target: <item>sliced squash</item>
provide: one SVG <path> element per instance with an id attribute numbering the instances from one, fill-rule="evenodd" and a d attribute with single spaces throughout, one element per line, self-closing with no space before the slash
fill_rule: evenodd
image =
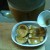
<path id="1" fill-rule="evenodd" d="M 40 43 L 40 42 L 39 38 L 30 38 L 29 40 L 28 38 L 28 43 L 31 44 L 36 44 Z"/>
<path id="2" fill-rule="evenodd" d="M 35 32 L 35 27 L 32 26 L 34 25 L 31 25 L 27 28 L 29 28 L 29 33 L 35 33 L 36 31 Z"/>
<path id="3" fill-rule="evenodd" d="M 18 36 L 16 36 L 16 41 L 21 44 L 26 43 L 28 38 L 26 36 L 25 38 Z"/>
<path id="4" fill-rule="evenodd" d="M 45 36 L 46 30 L 44 28 L 40 27 L 36 29 L 37 33 L 37 36 Z"/>
<path id="5" fill-rule="evenodd" d="M 28 27 L 27 26 L 22 24 L 23 25 L 19 25 L 17 30 L 17 34 L 22 37 L 25 37 L 28 33 Z"/>
<path id="6" fill-rule="evenodd" d="M 44 37 L 42 36 L 40 37 L 39 38 L 39 39 L 41 43 L 44 39 Z"/>

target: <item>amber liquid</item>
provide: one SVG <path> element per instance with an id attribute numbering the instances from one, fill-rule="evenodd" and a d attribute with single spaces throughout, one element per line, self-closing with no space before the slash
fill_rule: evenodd
<path id="1" fill-rule="evenodd" d="M 32 21 L 37 20 L 37 18 L 40 12 L 44 10 L 45 4 L 45 2 L 43 5 L 32 11 L 25 12 L 17 10 L 17 9 L 9 5 L 9 8 L 14 16 L 14 18 L 15 18 L 17 22 L 24 21 Z"/>

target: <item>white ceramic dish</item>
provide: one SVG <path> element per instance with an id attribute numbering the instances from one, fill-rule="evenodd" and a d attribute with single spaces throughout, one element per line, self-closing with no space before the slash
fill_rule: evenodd
<path id="1" fill-rule="evenodd" d="M 39 26 L 36 21 L 22 21 L 24 22 L 20 22 L 16 24 L 15 24 L 12 30 L 11 39 L 12 37 L 13 42 L 21 46 L 30 47 L 34 47 L 39 46 L 45 43 L 47 39 L 47 33 L 46 35 L 43 42 L 40 43 L 35 45 L 25 44 L 19 44 L 15 39 L 15 38 L 17 35 L 16 28 L 17 30 L 18 25 L 22 24 L 26 24 L 27 25 L 32 24 L 38 26 Z"/>
<path id="2" fill-rule="evenodd" d="M 37 19 L 37 23 L 42 27 L 46 27 L 50 26 L 50 25 L 46 25 L 46 20 L 49 19 L 50 19 L 50 11 L 48 10 L 44 10 L 46 11 L 42 11 L 39 15 Z"/>

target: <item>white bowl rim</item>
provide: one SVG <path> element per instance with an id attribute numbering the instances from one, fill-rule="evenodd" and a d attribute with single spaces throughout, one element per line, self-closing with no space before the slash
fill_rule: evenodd
<path id="1" fill-rule="evenodd" d="M 40 24 L 39 20 L 40 18 L 38 17 L 40 17 L 42 13 L 46 12 L 50 12 L 49 10 L 45 10 L 43 11 L 38 15 L 37 22 L 41 27 L 45 27 L 48 28 L 46 27 L 50 26 L 50 25 L 47 25 L 49 26 L 45 25 Z"/>
<path id="2" fill-rule="evenodd" d="M 26 47 L 34 47 L 39 46 L 45 43 L 47 39 L 48 35 L 47 37 L 47 33 L 46 36 L 43 42 L 40 43 L 35 45 L 28 45 L 20 44 L 17 42 L 15 40 L 12 35 L 14 33 L 16 26 L 20 25 L 18 24 L 27 23 L 38 23 L 35 21 L 22 21 L 24 22 L 20 22 L 16 24 L 15 24 L 12 30 L 11 37 L 13 41 L 14 42 L 18 45 Z"/>

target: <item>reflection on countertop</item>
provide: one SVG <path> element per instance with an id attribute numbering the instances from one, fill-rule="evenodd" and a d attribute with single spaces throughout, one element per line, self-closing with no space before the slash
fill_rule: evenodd
<path id="1" fill-rule="evenodd" d="M 13 16 L 10 11 L 6 10 L 1 10 L 0 13 L 0 22 L 16 22 L 14 18 L 13 17 Z"/>

